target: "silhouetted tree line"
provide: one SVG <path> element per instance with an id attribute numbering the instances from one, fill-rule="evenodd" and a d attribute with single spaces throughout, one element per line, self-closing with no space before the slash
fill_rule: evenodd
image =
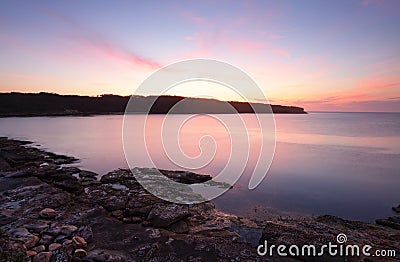
<path id="1" fill-rule="evenodd" d="M 121 113 L 125 112 L 130 96 L 107 95 L 96 96 L 96 97 L 72 95 L 62 95 L 51 93 L 21 93 L 14 92 L 10 93 L 0 93 L 0 116 L 60 115 L 108 114 Z M 188 98 L 177 96 L 163 96 L 155 97 L 133 96 L 134 107 L 130 108 L 130 113 L 142 113 L 149 109 L 149 114 L 184 113 L 251 113 L 258 112 L 271 113 L 269 108 L 260 103 L 232 102 L 225 102 L 212 99 L 192 98 Z M 302 114 L 306 113 L 303 108 L 289 106 L 271 105 L 273 113 L 292 113 Z"/>

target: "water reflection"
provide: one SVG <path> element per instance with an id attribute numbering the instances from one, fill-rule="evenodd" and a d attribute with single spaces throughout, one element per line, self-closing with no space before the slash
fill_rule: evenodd
<path id="1" fill-rule="evenodd" d="M 244 115 L 249 136 L 250 155 L 243 175 L 233 189 L 215 200 L 217 206 L 224 211 L 244 215 L 255 210 L 290 212 L 294 211 L 318 214 L 332 214 L 354 219 L 372 221 L 376 218 L 391 214 L 390 207 L 398 204 L 398 189 L 400 185 L 400 167 L 398 163 L 400 151 L 400 114 L 354 114 L 323 113 L 304 115 L 276 115 L 277 145 L 274 160 L 266 178 L 259 187 L 251 191 L 246 188 L 259 153 L 261 139 L 251 115 Z M 31 140 L 51 151 L 75 156 L 81 159 L 79 166 L 103 174 L 116 168 L 127 167 L 122 148 L 122 116 L 97 116 L 95 117 L 58 117 L 4 118 L 0 119 L 0 135 Z M 184 153 L 190 157 L 197 157 L 202 150 L 213 149 L 214 145 L 218 145 L 213 161 L 199 171 L 213 175 L 222 171 L 229 157 L 231 144 L 225 128 L 213 120 L 204 118 L 201 125 L 197 124 L 184 126 L 181 131 L 180 145 Z M 154 160 L 161 169 L 178 169 L 163 152 L 157 127 L 163 122 L 163 115 L 150 116 L 151 125 L 155 128 L 146 133 Z M 146 161 L 142 161 L 140 157 L 144 152 L 142 148 L 137 148 L 137 166 L 146 167 Z M 212 134 L 214 140 L 200 138 L 208 134 Z"/>

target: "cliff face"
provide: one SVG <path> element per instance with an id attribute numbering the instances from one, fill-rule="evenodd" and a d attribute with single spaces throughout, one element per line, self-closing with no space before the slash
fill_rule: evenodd
<path id="1" fill-rule="evenodd" d="M 124 113 L 127 104 L 130 98 L 130 96 L 104 95 L 96 97 L 69 95 L 62 95 L 46 93 L 39 93 L 35 94 L 27 93 L 0 93 L 0 116 L 61 115 L 103 114 L 112 113 Z M 188 98 L 177 96 L 161 96 L 157 98 L 153 97 L 133 96 L 134 101 L 137 106 L 131 113 L 141 113 L 146 112 L 146 106 L 152 105 L 149 114 L 163 114 L 170 113 L 181 114 L 204 113 L 211 113 L 215 114 L 224 113 L 245 113 L 264 112 L 271 113 L 265 104 L 257 103 L 235 102 L 225 102 L 212 99 Z M 305 114 L 304 108 L 289 106 L 271 105 L 273 113 Z M 179 104 L 178 108 L 173 107 Z"/>

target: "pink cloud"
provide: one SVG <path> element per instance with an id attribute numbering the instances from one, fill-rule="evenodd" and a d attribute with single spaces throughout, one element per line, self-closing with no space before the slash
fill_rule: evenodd
<path id="1" fill-rule="evenodd" d="M 191 22 L 198 25 L 200 24 L 204 24 L 205 22 L 205 18 L 202 17 L 197 15 L 192 12 L 188 10 L 184 10 L 186 11 L 182 11 L 181 14 L 184 18 L 190 22 Z"/>
<path id="2" fill-rule="evenodd" d="M 400 71 L 400 57 L 392 57 L 394 58 L 385 59 L 380 61 L 373 64 L 367 65 L 367 69 L 371 70 L 371 73 L 372 71 L 374 75 L 380 76 L 387 75 L 399 75 Z"/>
<path id="3" fill-rule="evenodd" d="M 271 39 L 276 40 L 285 38 L 285 36 L 281 35 L 272 34 L 268 34 L 268 38 Z"/>
<path id="4" fill-rule="evenodd" d="M 149 59 L 143 57 L 136 53 L 110 41 L 109 41 L 101 36 L 73 36 L 71 37 L 75 42 L 79 44 L 82 52 L 86 53 L 90 53 L 95 52 L 101 56 L 105 56 L 107 58 L 115 59 L 123 62 L 127 62 L 136 65 L 149 67 L 154 69 L 161 67 L 161 64 L 154 60 Z"/>
<path id="5" fill-rule="evenodd" d="M 383 4 L 384 2 L 384 0 L 362 0 L 361 3 L 362 6 L 365 6 L 379 4 Z"/>
<path id="6" fill-rule="evenodd" d="M 24 73 L 15 73 L 11 72 L 13 73 L 5 73 L 4 76 L 6 77 L 19 79 L 28 80 L 45 80 L 49 78 L 46 76 L 34 74 Z"/>
<path id="7" fill-rule="evenodd" d="M 271 52 L 278 55 L 286 58 L 290 58 L 291 56 L 289 51 L 282 48 L 273 48 L 269 50 L 271 51 Z"/>
<path id="8" fill-rule="evenodd" d="M 277 55 L 281 57 L 290 58 L 290 52 L 284 48 L 270 44 L 265 41 L 257 40 L 244 37 L 245 36 L 232 35 L 227 31 L 216 32 L 202 31 L 194 34 L 190 36 L 185 37 L 185 40 L 189 41 L 193 41 L 197 50 L 202 50 L 203 53 L 216 54 L 218 49 L 224 50 L 224 52 L 228 51 L 237 53 L 250 54 L 259 54 L 265 52 Z"/>
<path id="9" fill-rule="evenodd" d="M 367 91 L 367 90 L 378 89 L 383 89 L 395 87 L 400 87 L 400 81 L 396 81 L 396 80 L 390 77 L 378 77 L 374 78 L 368 78 L 360 81 L 358 85 L 359 85 L 361 89 Z"/>
<path id="10" fill-rule="evenodd" d="M 291 100 L 287 101 L 283 100 L 274 100 L 274 104 L 281 104 L 299 106 L 305 108 L 306 111 L 335 111 L 360 112 L 364 111 L 377 112 L 400 112 L 400 98 L 378 98 L 370 96 L 363 94 L 350 94 L 348 95 L 344 94 L 344 95 L 310 98 Z"/>
<path id="11" fill-rule="evenodd" d="M 354 88 L 343 92 L 337 92 L 322 96 L 319 95 L 296 99 L 290 99 L 287 101 L 280 101 L 284 104 L 291 104 L 303 107 L 310 111 L 316 111 L 320 110 L 331 111 L 400 111 L 400 100 L 397 98 L 390 97 L 390 92 L 385 91 L 388 89 L 400 88 L 400 81 L 396 81 L 396 78 L 388 77 L 367 77 L 353 82 Z"/>
<path id="12" fill-rule="evenodd" d="M 290 53 L 285 47 L 278 45 L 270 40 L 276 40 L 284 37 L 278 34 L 257 31 L 251 28 L 265 28 L 265 24 L 269 22 L 271 23 L 279 17 L 281 12 L 281 5 L 272 5 L 262 10 L 258 7 L 254 5 L 253 1 L 245 1 L 241 13 L 233 18 L 220 17 L 210 18 L 206 19 L 190 11 L 186 11 L 180 12 L 187 22 L 188 21 L 192 23 L 197 27 L 194 33 L 183 38 L 194 43 L 195 49 L 190 51 L 190 53 L 215 54 L 228 52 L 247 54 L 254 54 L 267 53 L 290 59 Z M 227 25 L 223 28 L 218 27 L 222 24 Z"/>
<path id="13" fill-rule="evenodd" d="M 133 51 L 122 46 L 118 43 L 95 31 L 88 29 L 77 22 L 55 11 L 41 7 L 39 11 L 55 20 L 64 24 L 68 27 L 73 30 L 74 33 L 70 34 L 63 34 L 62 37 L 66 37 L 72 40 L 80 46 L 79 51 L 87 54 L 95 51 L 106 58 L 116 59 L 120 61 L 124 61 L 139 66 L 143 66 L 153 68 L 157 68 L 162 67 L 160 63 L 152 59 L 147 58 Z"/>

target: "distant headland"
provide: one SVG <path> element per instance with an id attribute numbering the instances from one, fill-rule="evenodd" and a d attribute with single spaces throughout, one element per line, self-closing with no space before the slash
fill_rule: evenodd
<path id="1" fill-rule="evenodd" d="M 132 96 L 107 95 L 94 96 L 64 95 L 43 92 L 39 93 L 22 93 L 12 92 L 10 93 L 0 93 L 0 117 L 15 116 L 48 116 L 81 115 L 116 114 L 120 114 L 124 113 L 129 100 Z M 202 113 L 213 114 L 246 113 L 265 112 L 266 104 L 231 101 L 227 102 L 214 99 L 194 98 L 190 98 L 179 96 L 167 96 L 163 95 L 158 97 L 152 96 L 133 96 L 136 106 L 130 113 L 147 113 L 146 108 L 150 108 L 148 113 L 153 114 L 165 114 L 169 113 L 180 114 L 191 114 Z M 275 105 L 271 105 L 272 112 L 267 110 L 267 113 L 282 114 L 304 114 L 308 113 L 302 107 Z M 173 108 L 179 103 L 179 107 Z"/>

